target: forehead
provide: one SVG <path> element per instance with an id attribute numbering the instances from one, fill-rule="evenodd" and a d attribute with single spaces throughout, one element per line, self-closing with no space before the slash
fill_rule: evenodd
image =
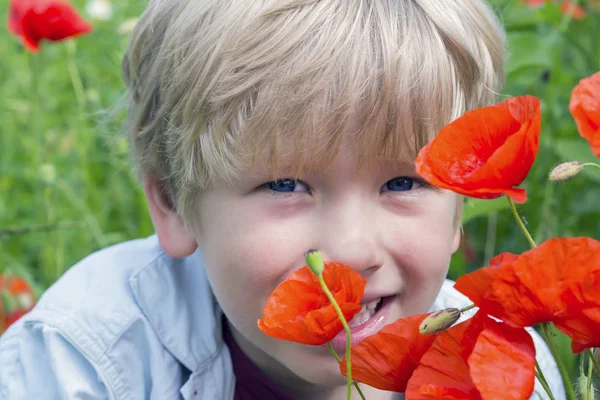
<path id="1" fill-rule="evenodd" d="M 409 171 L 414 170 L 414 161 L 419 150 L 425 143 L 425 137 L 422 141 L 414 135 L 408 135 L 396 144 L 392 143 L 386 147 L 374 142 L 378 139 L 385 141 L 381 133 L 371 132 L 350 132 L 340 132 L 338 137 L 332 138 L 328 136 L 316 137 L 309 141 L 296 140 L 293 135 L 274 137 L 272 142 L 265 143 L 263 147 L 251 152 L 244 162 L 247 166 L 243 172 L 263 176 L 269 176 L 274 179 L 282 176 L 299 178 L 316 173 L 328 173 L 338 169 L 353 173 L 359 173 L 363 171 L 381 171 L 389 169 L 401 169 Z"/>

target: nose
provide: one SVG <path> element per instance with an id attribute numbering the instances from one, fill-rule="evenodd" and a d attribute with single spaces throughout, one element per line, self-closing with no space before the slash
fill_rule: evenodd
<path id="1" fill-rule="evenodd" d="M 376 225 L 375 216 L 375 211 L 359 199 L 347 200 L 335 207 L 323 211 L 320 217 L 320 232 L 317 236 L 318 240 L 316 247 L 320 249 L 326 261 L 338 262 L 348 266 L 365 276 L 371 274 L 380 268 L 383 263 L 383 256 L 379 238 L 379 232 Z"/>

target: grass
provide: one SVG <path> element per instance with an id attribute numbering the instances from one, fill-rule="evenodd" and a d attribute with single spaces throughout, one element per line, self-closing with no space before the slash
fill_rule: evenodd
<path id="1" fill-rule="evenodd" d="M 74 40 L 58 43 L 45 43 L 38 54 L 27 53 L 14 38 L 2 30 L 0 69 L 2 96 L 0 100 L 0 117 L 3 122 L 0 138 L 0 192 L 8 194 L 0 197 L 0 231 L 5 232 L 0 238 L 0 271 L 7 270 L 28 277 L 33 283 L 38 294 L 62 275 L 71 265 L 97 249 L 128 239 L 148 235 L 153 231 L 143 196 L 132 170 L 122 126 L 124 113 L 117 110 L 124 88 L 120 75 L 120 64 L 128 38 L 118 33 L 119 26 L 127 19 L 138 15 L 144 4 L 119 2 L 114 17 L 109 21 L 94 21 L 94 32 Z M 4 1 L 0 18 L 6 19 L 7 5 Z M 78 2 L 78 9 L 83 10 L 83 2 Z"/>

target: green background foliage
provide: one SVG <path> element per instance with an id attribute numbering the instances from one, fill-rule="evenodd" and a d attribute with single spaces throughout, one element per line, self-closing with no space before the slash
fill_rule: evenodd
<path id="1" fill-rule="evenodd" d="M 28 277 L 38 296 L 72 265 L 95 250 L 129 239 L 147 236 L 153 233 L 144 198 L 132 170 L 122 129 L 124 111 L 119 106 L 124 88 L 120 75 L 120 65 L 128 36 L 118 33 L 119 26 L 128 19 L 138 16 L 146 1 L 114 1 L 115 15 L 108 21 L 93 21 L 94 32 L 74 40 L 60 43 L 44 43 L 41 53 L 30 54 L 3 28 L 0 32 L 0 122 L 0 272 Z M 528 190 L 529 200 L 518 208 L 537 243 L 554 236 L 588 236 L 598 239 L 600 230 L 600 173 L 590 170 L 565 184 L 551 184 L 547 178 L 550 169 L 559 162 L 571 160 L 598 161 L 578 132 L 568 109 L 571 91 L 580 79 L 600 69 L 600 11 L 587 5 L 588 17 L 582 20 L 573 20 L 563 14 L 558 5 L 549 2 L 539 8 L 527 8 L 518 0 L 493 0 L 493 4 L 506 28 L 509 54 L 503 96 L 533 94 L 542 100 L 543 124 L 539 154 L 532 171 L 523 185 Z M 504 251 L 520 253 L 529 246 L 512 218 L 504 198 L 490 201 L 466 201 L 463 244 L 453 259 L 449 274 L 453 278 L 484 265 L 492 256 Z M 576 372 L 575 359 L 568 350 L 568 341 L 559 335 L 570 371 Z M 8 0 L 0 0 L 0 19 L 6 21 Z M 83 16 L 90 20 L 84 11 L 85 1 L 73 1 Z"/>

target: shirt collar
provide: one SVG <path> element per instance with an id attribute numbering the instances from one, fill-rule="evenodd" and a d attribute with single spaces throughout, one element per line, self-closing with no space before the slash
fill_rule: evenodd
<path id="1" fill-rule="evenodd" d="M 199 251 L 184 259 L 175 259 L 161 251 L 161 255 L 132 276 L 129 283 L 137 303 L 163 345 L 180 363 L 193 373 L 197 373 L 211 365 L 210 361 L 218 355 L 223 345 L 221 326 L 221 311 L 217 304 L 209 284 Z"/>

